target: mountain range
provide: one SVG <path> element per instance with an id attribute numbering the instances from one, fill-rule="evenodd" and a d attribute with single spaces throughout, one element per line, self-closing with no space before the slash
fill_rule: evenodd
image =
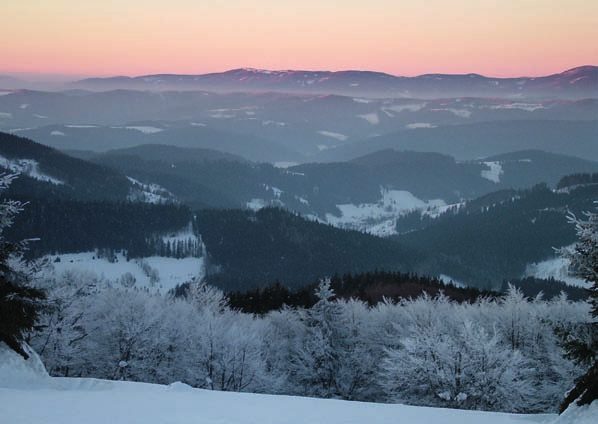
<path id="1" fill-rule="evenodd" d="M 396 76 L 379 72 L 361 71 L 322 71 L 288 70 L 280 71 L 246 68 L 235 69 L 224 72 L 194 75 L 179 75 L 167 74 L 126 77 L 91 78 L 72 82 L 71 87 L 96 90 L 119 89 L 152 90 L 202 90 L 226 92 L 240 91 L 247 92 L 277 92 L 323 94 L 336 94 L 348 96 L 422 98 L 475 97 L 491 97 L 514 98 L 526 97 L 539 98 L 551 97 L 576 98 L 595 97 L 598 93 L 598 66 L 580 66 L 556 74 L 538 77 L 492 78 L 476 74 L 453 75 L 449 74 L 427 74 L 414 77 Z"/>

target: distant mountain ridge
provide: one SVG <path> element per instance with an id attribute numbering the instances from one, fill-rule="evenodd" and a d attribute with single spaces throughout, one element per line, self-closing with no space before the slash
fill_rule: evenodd
<path id="1" fill-rule="evenodd" d="M 464 96 L 479 97 L 578 98 L 589 98 L 598 96 L 598 66 L 584 65 L 555 74 L 538 77 L 493 78 L 473 73 L 465 74 L 428 74 L 412 77 L 396 76 L 380 72 L 352 70 L 340 71 L 274 70 L 246 68 L 233 69 L 224 72 L 193 75 L 160 74 L 131 77 L 120 76 L 101 78 L 90 78 L 72 82 L 71 87 L 95 90 L 120 89 L 169 90 L 191 90 L 265 92 L 272 91 L 315 94 L 322 93 L 354 96 L 383 97 L 435 98 Z"/>

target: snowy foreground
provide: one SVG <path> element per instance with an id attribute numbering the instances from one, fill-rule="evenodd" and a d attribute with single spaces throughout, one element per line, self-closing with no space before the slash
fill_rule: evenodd
<path id="1" fill-rule="evenodd" d="M 560 417 L 553 415 L 522 415 L 403 406 L 399 405 L 364 403 L 283 396 L 276 396 L 208 391 L 192 388 L 181 383 L 164 386 L 150 384 L 74 378 L 53 378 L 48 376 L 36 355 L 26 362 L 0 342 L 0 423 L 36 424 L 41 423 L 74 423 L 79 424 L 112 423 L 174 424 L 183 423 L 222 424 L 315 423 L 338 424 L 363 423 L 447 423 L 522 424 L 529 423 L 576 424 L 596 424 L 598 417 L 598 401 L 589 407 L 572 408 Z"/>

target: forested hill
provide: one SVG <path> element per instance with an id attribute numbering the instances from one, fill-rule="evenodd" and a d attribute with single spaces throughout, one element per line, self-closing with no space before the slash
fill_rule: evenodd
<path id="1" fill-rule="evenodd" d="M 159 253 L 161 239 L 156 236 L 176 232 L 187 227 L 192 220 L 192 213 L 186 206 L 176 205 L 157 205 L 145 203 L 97 201 L 87 202 L 46 198 L 37 198 L 28 202 L 11 227 L 4 230 L 4 234 L 8 240 L 38 239 L 30 242 L 26 253 L 28 257 L 34 258 L 49 254 L 92 251 L 96 249 L 106 249 L 112 251 L 125 250 L 129 257 L 140 257 L 149 256 Z M 17 196 L 15 200 L 28 200 Z"/>
<path id="2" fill-rule="evenodd" d="M 9 197 L 14 193 L 30 198 L 41 197 L 86 200 L 125 200 L 130 193 L 131 183 L 125 176 L 109 168 L 71 157 L 55 149 L 48 147 L 25 138 L 6 133 L 0 132 L 0 167 L 6 172 L 19 173 L 20 177 L 12 184 L 8 193 Z"/>
<path id="3" fill-rule="evenodd" d="M 550 190 L 546 185 L 539 185 L 527 190 L 513 190 L 498 192 L 473 200 L 460 209 L 452 211 L 435 220 L 428 221 L 426 228 L 405 233 L 395 238 L 409 248 L 427 253 L 427 259 L 416 266 L 416 271 L 434 274 L 446 274 L 459 281 L 481 288 L 499 290 L 503 281 L 522 277 L 528 264 L 554 258 L 556 254 L 554 249 L 572 244 L 576 239 L 574 226 L 568 222 L 567 213 L 572 212 L 579 216 L 585 211 L 595 211 L 594 200 L 598 199 L 598 184 L 575 185 L 565 189 L 565 182 L 561 182 L 559 191 Z M 573 181 L 583 180 L 581 176 Z"/>
<path id="4" fill-rule="evenodd" d="M 346 231 L 302 218 L 290 212 L 275 208 L 265 208 L 256 212 L 245 210 L 207 210 L 198 212 L 196 218 L 197 231 L 201 234 L 214 267 L 207 278 L 211 283 L 229 291 L 246 290 L 251 287 L 262 287 L 273 284 L 277 280 L 289 288 L 303 287 L 321 278 L 338 273 L 371 271 L 375 269 L 404 270 L 419 260 L 419 256 L 402 246 L 400 242 L 380 238 L 354 231 Z"/>

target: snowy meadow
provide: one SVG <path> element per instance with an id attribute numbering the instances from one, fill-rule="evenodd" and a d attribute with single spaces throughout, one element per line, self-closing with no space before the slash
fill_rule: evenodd
<path id="1" fill-rule="evenodd" d="M 598 404 L 581 407 L 573 406 L 559 417 L 553 414 L 525 415 L 409 406 L 394 404 L 381 404 L 318 399 L 299 397 L 217 392 L 192 388 L 180 382 L 167 385 L 101 380 L 89 378 L 67 378 L 49 377 L 36 354 L 27 361 L 0 342 L 0 421 L 8 423 L 33 424 L 57 423 L 70 424 L 129 423 L 160 424 L 166 423 L 179 424 L 202 422 L 206 424 L 325 423 L 330 424 L 373 423 L 455 423 L 464 424 L 484 422 L 488 424 L 515 424 L 538 423 L 563 424 L 594 424 L 598 408 Z"/>

